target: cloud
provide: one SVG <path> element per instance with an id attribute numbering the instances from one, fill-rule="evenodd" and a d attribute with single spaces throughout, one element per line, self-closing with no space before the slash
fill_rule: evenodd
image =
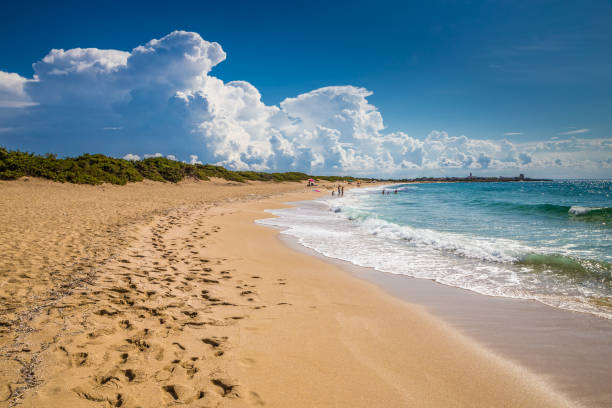
<path id="1" fill-rule="evenodd" d="M 35 105 L 24 90 L 24 86 L 29 82 L 34 80 L 26 79 L 17 74 L 0 71 L 0 108 L 22 108 Z"/>
<path id="2" fill-rule="evenodd" d="M 102 50 L 94 48 L 75 48 L 67 51 L 60 49 L 53 49 L 40 61 L 34 64 L 34 69 L 39 77 L 44 78 L 55 76 L 62 76 L 72 74 L 94 75 L 102 73 L 109 73 L 115 71 L 126 65 L 130 53 L 116 50 Z"/>
<path id="3" fill-rule="evenodd" d="M 473 139 L 463 135 L 450 135 L 439 129 L 417 138 L 402 132 L 386 132 L 382 115 L 368 99 L 373 93 L 368 89 L 349 85 L 329 86 L 284 99 L 277 105 L 265 105 L 258 89 L 246 81 L 225 82 L 211 74 L 211 70 L 227 57 L 220 44 L 204 40 L 197 33 L 176 31 L 128 51 L 89 48 L 53 49 L 41 60 L 33 64 L 34 75 L 31 79 L 0 71 L 0 115 L 3 119 L 0 145 L 8 134 L 14 140 L 30 141 L 34 145 L 18 147 L 62 153 L 60 148 L 68 146 L 74 151 L 98 151 L 135 160 L 150 157 L 162 157 L 162 153 L 142 154 L 146 152 L 173 152 L 171 159 L 189 157 L 189 163 L 214 163 L 241 170 L 293 170 L 313 173 L 404 176 L 416 173 L 450 173 L 472 169 L 490 173 L 557 166 L 557 159 L 565 166 L 596 168 L 609 167 L 610 139 L 590 140 L 573 138 L 536 143 L 513 143 L 508 141 Z M 584 133 L 589 129 L 570 130 L 566 135 Z M 521 132 L 506 132 L 505 136 L 518 136 Z"/>
<path id="4" fill-rule="evenodd" d="M 198 156 L 193 154 L 188 157 L 190 157 L 189 164 L 202 164 L 202 162 L 198 160 Z"/>
<path id="5" fill-rule="evenodd" d="M 586 133 L 590 131 L 591 130 L 587 128 L 583 128 L 581 129 L 577 129 L 564 132 L 558 133 L 558 135 L 570 135 Z"/>
<path id="6" fill-rule="evenodd" d="M 156 158 L 163 157 L 163 155 L 161 153 L 157 152 L 158 153 L 150 154 L 144 154 L 144 157 L 145 159 L 150 158 Z"/>
<path id="7" fill-rule="evenodd" d="M 131 161 L 139 161 L 141 156 L 133 154 L 129 153 L 131 154 L 127 154 L 122 157 L 123 159 Z"/>

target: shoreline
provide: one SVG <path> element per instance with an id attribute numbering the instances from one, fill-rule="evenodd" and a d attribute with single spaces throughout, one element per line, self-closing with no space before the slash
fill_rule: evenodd
<path id="1" fill-rule="evenodd" d="M 471 380 L 478 384 L 477 391 L 464 383 L 453 390 L 448 389 L 432 390 L 429 377 L 425 380 L 421 392 L 421 399 L 408 401 L 403 399 L 403 404 L 410 406 L 488 406 L 492 404 L 498 406 L 544 406 L 548 404 L 547 399 L 551 398 L 553 406 L 575 406 L 548 386 L 547 382 L 525 370 L 522 365 L 511 363 L 477 344 L 435 316 L 424 310 L 420 305 L 406 302 L 390 295 L 371 283 L 367 282 L 362 283 L 346 272 L 345 268 L 339 268 L 325 259 L 322 264 L 318 262 L 316 266 L 318 271 L 315 279 L 322 281 L 319 285 L 314 285 L 317 292 L 328 291 L 327 295 L 332 297 L 333 304 L 347 302 L 354 308 L 370 309 L 378 302 L 384 303 L 384 307 L 391 306 L 403 311 L 402 315 L 398 316 L 388 310 L 384 313 L 368 316 L 367 324 L 378 326 L 379 330 L 394 335 L 389 337 L 395 349 L 392 355 L 386 355 L 377 362 L 370 360 L 368 364 L 372 370 L 378 364 L 383 363 L 373 371 L 381 376 L 381 368 L 394 370 L 403 370 L 402 363 L 414 363 L 415 354 L 406 358 L 400 354 L 406 353 L 406 347 L 415 344 L 404 337 L 406 326 L 413 330 L 421 325 L 427 326 L 427 330 L 431 329 L 438 334 L 443 334 L 444 350 L 427 350 L 427 354 L 439 352 L 452 354 L 452 359 L 456 358 L 463 361 L 465 365 L 454 366 L 455 361 L 443 367 L 434 367 L 449 356 L 436 356 L 419 368 L 425 369 L 420 373 L 411 370 L 402 374 L 412 377 L 430 376 L 429 370 L 443 376 L 449 372 L 454 372 L 449 377 L 457 376 L 453 380 L 463 383 L 463 377 L 472 375 Z M 274 200 L 266 200 L 273 203 L 259 203 L 258 208 L 259 214 L 251 215 L 248 219 L 252 222 L 256 219 L 271 216 L 262 210 L 273 208 L 281 208 L 291 206 L 285 198 Z M 373 339 L 368 339 L 367 348 L 361 348 L 357 356 L 353 350 L 353 357 L 357 357 L 361 362 L 371 357 L 371 350 L 378 348 L 369 341 L 379 342 L 385 336 L 380 333 L 376 333 Z M 297 251 L 283 243 L 280 232 L 272 228 L 257 225 L 256 227 L 267 230 L 266 235 L 271 235 L 277 243 L 282 245 L 285 249 L 275 248 L 275 251 L 284 252 L 288 249 L 295 254 L 304 251 Z M 429 332 L 425 344 L 418 340 L 418 347 L 430 348 L 436 341 L 437 336 Z M 318 259 L 326 258 L 308 254 L 305 259 L 301 257 L 293 262 L 301 265 L 313 262 L 313 258 Z M 351 403 L 336 400 L 337 406 L 372 406 L 369 404 L 358 405 L 355 400 Z M 365 339 L 357 339 L 344 338 L 342 346 L 351 348 L 356 345 L 349 345 L 354 339 L 357 343 Z M 370 296 L 364 304 L 360 301 L 355 302 L 354 296 L 359 297 L 362 291 Z M 400 322 L 403 327 L 390 328 L 393 324 L 386 320 L 385 316 L 394 316 L 389 319 L 395 323 Z M 275 349 L 283 346 L 279 344 L 270 345 L 267 340 L 264 349 Z M 503 387 L 493 379 L 499 374 L 507 378 L 502 379 Z M 491 395 L 484 397 L 481 391 L 492 386 Z M 444 394 L 441 399 L 437 399 L 431 395 L 432 391 Z M 402 379 L 395 378 L 393 384 L 396 391 Z M 344 361 L 331 357 L 332 353 L 326 356 L 341 365 Z M 254 343 L 253 338 L 249 337 L 244 339 L 244 344 Z M 308 403 L 303 405 L 290 400 L 294 406 L 312 406 Z M 467 357 L 457 357 L 462 351 L 470 353 Z M 342 290 L 347 297 L 340 296 L 335 290 Z M 403 378 L 404 381 L 413 382 L 416 378 Z M 336 316 L 335 326 L 343 321 Z M 360 293 L 352 293 L 351 289 L 359 288 Z M 356 326 L 362 328 L 365 322 L 361 321 Z M 319 308 L 321 304 L 308 306 L 310 308 Z M 317 297 L 320 301 L 324 294 L 318 293 Z M 388 359 L 399 359 L 399 362 L 392 362 Z M 532 394 L 523 401 L 517 400 Z M 353 332 L 357 338 L 361 335 L 357 332 Z M 315 322 L 316 327 L 321 326 L 320 322 Z M 404 339 L 407 344 L 399 346 Z M 322 399 L 321 404 L 330 403 Z M 335 286 L 330 280 L 338 281 Z M 367 332 L 377 332 L 371 328 Z M 334 310 L 334 314 L 338 315 L 338 310 Z M 279 405 L 273 403 L 272 406 L 287 406 Z M 328 272 L 333 276 L 325 276 Z M 474 366 L 479 367 L 473 372 Z M 492 365 L 482 370 L 488 364 Z M 382 324 L 377 320 L 384 320 Z M 311 281 L 312 277 L 305 278 Z M 307 269 L 312 271 L 311 266 Z M 358 317 L 364 319 L 363 315 Z"/>
<path id="2" fill-rule="evenodd" d="M 591 407 L 606 407 L 612 405 L 612 392 L 609 387 L 612 377 L 609 367 L 612 362 L 612 320 L 593 314 L 554 307 L 536 300 L 486 295 L 427 279 L 422 279 L 400 274 L 395 274 L 353 264 L 349 261 L 328 256 L 298 242 L 298 238 L 292 235 L 280 233 L 282 228 L 268 225 L 279 231 L 279 239 L 286 245 L 296 251 L 316 257 L 339 267 L 359 279 L 372 283 L 397 299 L 422 306 L 428 311 L 486 348 L 550 380 L 555 387 L 579 402 Z M 300 202 L 291 202 L 291 206 L 300 208 Z"/>
<path id="3" fill-rule="evenodd" d="M 0 374 L 6 376 L 18 370 L 32 380 L 32 384 L 12 383 L 0 390 L 0 407 L 17 402 L 15 391 L 21 389 L 19 400 L 25 407 L 138 406 L 185 404 L 192 406 L 341 406 L 362 407 L 379 406 L 575 406 L 538 376 L 488 351 L 418 305 L 396 299 L 373 284 L 355 278 L 335 265 L 290 249 L 278 239 L 279 231 L 255 224 L 253 220 L 271 216 L 264 209 L 286 207 L 286 202 L 321 197 L 299 185 L 271 187 L 263 184 L 230 188 L 201 184 L 196 187 L 147 185 L 124 190 L 110 189 L 100 197 L 117 197 L 132 191 L 167 198 L 167 209 L 128 226 L 113 258 L 95 265 L 101 271 L 89 282 L 71 290 L 44 312 L 29 317 L 27 332 L 19 333 L 12 360 L 2 360 Z M 58 187 L 68 193 L 57 209 L 74 202 L 76 212 L 83 200 L 96 200 L 98 187 L 53 186 L 46 199 L 57 198 Z M 114 198 L 97 209 L 96 215 L 113 214 L 127 202 L 142 216 L 148 202 L 139 195 L 118 203 Z M 13 254 L 17 260 L 38 248 L 25 240 Z M 44 201 L 26 203 L 42 211 L 56 211 Z M 50 231 L 77 228 L 77 224 L 49 224 Z M 176 202 L 176 195 L 185 193 L 193 204 Z M 31 186 L 15 185 L 39 197 L 42 193 Z M 77 233 L 70 245 L 84 245 Z M 202 202 L 201 192 L 215 193 Z M 28 284 L 40 279 L 30 272 Z M 251 201 L 235 201 L 239 195 Z M 260 191 L 269 191 L 264 199 Z"/>
<path id="4" fill-rule="evenodd" d="M 406 302 L 422 306 L 433 315 L 492 352 L 527 369 L 550 382 L 555 388 L 587 407 L 608 407 L 612 402 L 612 393 L 609 388 L 612 375 L 608 368 L 612 358 L 612 322 L 599 316 L 557 308 L 532 300 L 488 296 L 464 289 L 446 285 L 430 280 L 378 271 L 373 268 L 362 267 L 343 260 L 328 257 L 300 244 L 295 237 L 279 233 L 279 240 L 293 250 L 313 256 L 337 266 L 356 278 L 376 285 L 391 296 Z"/>

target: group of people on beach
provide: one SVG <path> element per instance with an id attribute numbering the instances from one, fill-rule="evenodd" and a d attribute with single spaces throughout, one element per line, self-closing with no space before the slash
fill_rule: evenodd
<path id="1" fill-rule="evenodd" d="M 344 194 L 344 186 L 339 186 L 341 185 L 337 186 L 337 192 L 336 190 L 332 190 L 332 196 L 336 196 L 336 191 L 338 197 L 342 197 Z M 390 190 L 383 189 L 382 191 L 382 195 L 388 195 L 390 194 Z M 396 188 L 393 192 L 394 194 L 398 194 L 398 190 Z"/>

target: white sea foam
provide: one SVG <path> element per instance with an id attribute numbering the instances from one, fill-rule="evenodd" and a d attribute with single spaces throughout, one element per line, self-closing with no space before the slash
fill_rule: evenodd
<path id="1" fill-rule="evenodd" d="M 375 209 L 367 208 L 360 196 L 373 193 L 363 189 L 342 198 L 299 203 L 298 207 L 268 211 L 278 218 L 266 218 L 255 222 L 281 229 L 283 233 L 295 237 L 299 243 L 326 256 L 347 261 L 359 266 L 369 267 L 384 272 L 434 280 L 440 283 L 461 288 L 488 295 L 539 300 L 553 306 L 596 314 L 611 319 L 612 314 L 600 310 L 583 300 L 594 294 L 587 288 L 559 286 L 559 281 L 545 274 L 534 274 L 529 267 L 515 263 L 529 253 L 543 252 L 544 248 L 532 248 L 510 239 L 488 238 L 400 225 L 375 217 Z"/>
<path id="2" fill-rule="evenodd" d="M 584 215 L 589 213 L 595 210 L 599 210 L 602 208 L 594 207 L 593 207 L 572 206 L 568 211 L 570 214 L 579 216 L 580 215 Z"/>
<path id="3" fill-rule="evenodd" d="M 366 218 L 360 228 L 377 236 L 395 240 L 402 240 L 420 249 L 429 248 L 440 251 L 444 251 L 469 258 L 504 263 L 511 263 L 519 260 L 522 255 L 527 253 L 531 250 L 511 240 L 495 239 L 485 239 L 457 234 L 440 232 L 427 229 L 417 229 L 406 226 L 402 226 L 375 218 Z"/>

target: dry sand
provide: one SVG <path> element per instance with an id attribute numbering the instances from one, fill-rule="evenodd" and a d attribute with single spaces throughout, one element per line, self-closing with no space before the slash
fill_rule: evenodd
<path id="1" fill-rule="evenodd" d="M 63 184 L 28 178 L 18 181 L 0 181 L 0 406 L 6 406 L 8 402 L 17 400 L 24 391 L 43 381 L 38 366 L 42 351 L 54 346 L 66 327 L 64 322 L 84 311 L 80 305 L 69 304 L 82 288 L 87 299 L 98 283 L 108 272 L 110 263 L 139 238 L 138 228 L 150 222 L 157 216 L 167 215 L 173 208 L 198 208 L 235 200 L 254 199 L 287 191 L 303 191 L 304 187 L 296 183 L 251 183 L 247 185 L 219 180 L 208 182 L 185 181 L 179 184 L 159 183 L 146 181 L 125 186 L 102 185 L 98 186 Z M 55 316 L 49 319 L 50 325 L 41 328 L 34 319 L 44 315 Z"/>
<path id="2" fill-rule="evenodd" d="M 21 403 L 29 407 L 149 407 L 183 405 L 198 407 L 265 405 L 275 407 L 404 407 L 476 407 L 558 407 L 570 404 L 534 375 L 487 352 L 417 306 L 397 300 L 371 284 L 358 280 L 335 266 L 287 248 L 278 240 L 276 231 L 255 225 L 253 220 L 267 216 L 262 210 L 282 206 L 282 202 L 317 197 L 297 184 L 254 183 L 240 186 L 206 182 L 165 185 L 154 183 L 100 187 L 65 185 L 32 180 L 0 183 L 0 283 L 2 291 L 0 325 L 0 407 Z"/>

